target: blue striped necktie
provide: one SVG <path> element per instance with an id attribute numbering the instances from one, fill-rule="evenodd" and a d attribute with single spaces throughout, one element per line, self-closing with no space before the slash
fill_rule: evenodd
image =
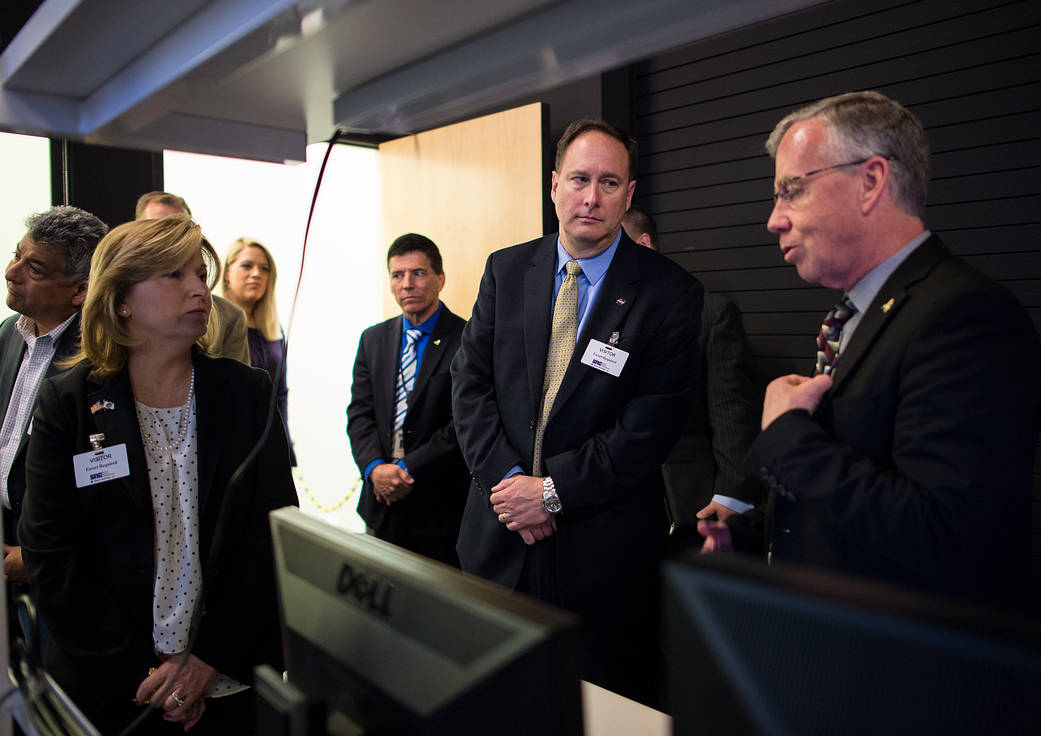
<path id="1" fill-rule="evenodd" d="M 394 423 L 394 430 L 402 429 L 408 406 L 408 398 L 414 386 L 417 366 L 416 342 L 423 333 L 420 329 L 413 328 L 406 331 L 406 343 L 401 355 L 401 362 L 397 377 L 396 392 L 396 401 Z"/>

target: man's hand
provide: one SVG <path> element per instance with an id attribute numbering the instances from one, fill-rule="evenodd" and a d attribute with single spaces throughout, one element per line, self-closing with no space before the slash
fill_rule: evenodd
<path id="1" fill-rule="evenodd" d="M 812 378 L 793 374 L 776 378 L 767 386 L 764 403 L 761 427 L 764 430 L 781 415 L 793 409 L 803 409 L 811 413 L 815 412 L 823 396 L 832 386 L 832 377 L 822 374 Z"/>
<path id="2" fill-rule="evenodd" d="M 490 499 L 493 510 L 498 516 L 499 521 L 506 525 L 507 529 L 518 532 L 526 543 L 530 545 L 553 534 L 555 530 L 555 519 L 543 506 L 543 484 L 541 478 L 517 474 L 505 479 L 492 488 Z"/>
<path id="3" fill-rule="evenodd" d="M 721 521 L 698 521 L 697 526 L 697 532 L 706 539 L 701 549 L 701 554 L 724 552 L 731 552 L 733 548 L 732 536 L 726 524 Z"/>
<path id="4" fill-rule="evenodd" d="M 390 463 L 385 463 L 375 466 L 372 470 L 369 477 L 373 484 L 374 492 L 378 501 L 388 506 L 405 497 L 413 488 L 414 480 L 408 472 L 396 464 Z"/>
<path id="5" fill-rule="evenodd" d="M 135 702 L 140 704 L 148 702 L 151 707 L 164 710 L 164 720 L 183 723 L 186 732 L 199 721 L 206 707 L 204 693 L 215 675 L 215 669 L 193 655 L 182 653 L 170 656 L 141 682 L 135 694 Z M 178 672 L 181 660 L 186 658 L 185 666 Z"/>
<path id="6" fill-rule="evenodd" d="M 738 513 L 738 512 L 715 501 L 712 501 L 696 513 L 696 517 L 700 520 L 709 520 L 713 513 L 719 521 L 724 521 L 729 517 Z"/>
<path id="7" fill-rule="evenodd" d="M 22 559 L 22 551 L 20 546 L 12 546 L 5 544 L 3 545 L 4 559 L 3 566 L 5 579 L 11 582 L 20 583 L 28 583 L 28 573 Z"/>

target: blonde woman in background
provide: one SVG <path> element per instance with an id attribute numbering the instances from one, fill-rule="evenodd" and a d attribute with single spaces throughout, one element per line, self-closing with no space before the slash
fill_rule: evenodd
<path id="1" fill-rule="evenodd" d="M 286 342 L 279 323 L 275 298 L 277 271 L 272 255 L 260 242 L 247 238 L 238 238 L 229 248 L 225 257 L 222 281 L 222 295 L 241 308 L 246 315 L 249 349 L 251 365 L 266 370 L 276 384 L 278 409 L 288 438 L 288 398 L 286 358 Z M 290 438 L 289 445 L 292 465 L 297 465 Z"/>

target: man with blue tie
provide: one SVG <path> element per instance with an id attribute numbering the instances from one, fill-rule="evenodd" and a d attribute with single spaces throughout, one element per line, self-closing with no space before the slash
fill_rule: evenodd
<path id="1" fill-rule="evenodd" d="M 411 232 L 396 239 L 388 251 L 387 260 L 391 291 L 403 314 L 366 329 L 361 337 L 354 367 L 347 430 L 353 456 L 364 481 L 357 509 L 372 535 L 440 561 L 458 566 L 455 545 L 469 477 L 458 446 L 452 417 L 450 367 L 465 322 L 438 300 L 445 281 L 441 255 L 436 245 L 427 237 Z"/>

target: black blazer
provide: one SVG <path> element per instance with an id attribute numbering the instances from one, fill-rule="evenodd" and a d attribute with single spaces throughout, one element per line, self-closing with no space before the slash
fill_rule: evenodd
<path id="1" fill-rule="evenodd" d="M 27 459 L 28 492 L 19 529 L 23 553 L 50 638 L 46 656 L 47 669 L 91 718 L 106 719 L 106 710 L 130 702 L 139 683 L 157 663 L 153 648 L 154 525 L 146 462 L 127 370 L 107 380 L 91 376 L 85 363 L 42 383 Z M 266 661 L 280 666 L 281 652 L 268 511 L 297 503 L 285 436 L 277 416 L 260 453 L 231 494 L 227 494 L 229 479 L 262 433 L 272 388 L 266 373 L 230 360 L 194 356 L 198 439 L 200 557 L 205 575 L 213 577 L 193 653 L 222 673 L 250 684 L 253 666 Z M 130 476 L 85 488 L 75 486 L 72 456 L 90 450 L 89 434 L 103 432 L 105 447 L 126 443 Z M 221 509 L 227 523 L 218 557 L 210 557 Z M 113 410 L 91 413 L 91 405 L 106 400 L 115 405 Z"/>
<path id="2" fill-rule="evenodd" d="M 1024 604 L 1030 583 L 1031 478 L 1041 399 L 1038 338 L 1022 307 L 1010 293 L 950 254 L 935 235 L 913 252 L 889 278 L 865 313 L 836 367 L 833 386 L 814 415 L 795 410 L 780 417 L 753 442 L 746 466 L 772 486 L 772 552 L 775 561 L 802 563 L 982 601 Z"/>
<path id="3" fill-rule="evenodd" d="M 443 306 L 423 355 L 403 426 L 406 467 L 415 480 L 413 491 L 389 507 L 376 501 L 371 482 L 365 484 L 359 498 L 358 511 L 368 526 L 390 541 L 396 541 L 396 532 L 453 536 L 457 534 L 470 477 L 458 446 L 452 412 L 450 364 L 456 352 L 465 321 Z M 365 330 L 361 337 L 354 367 L 347 427 L 353 456 L 361 474 L 374 459 L 390 460 L 392 451 L 397 372 L 401 345 L 401 319 L 400 315 Z"/>
<path id="4" fill-rule="evenodd" d="M 708 503 L 717 492 L 755 504 L 760 500 L 761 483 L 747 481 L 743 468 L 743 462 L 749 447 L 759 432 L 763 396 L 754 360 L 744 332 L 740 310 L 722 295 L 705 293 L 699 338 L 702 363 L 703 389 L 693 392 L 693 403 L 686 428 L 670 454 L 663 468 L 672 519 L 679 527 L 696 527 L 696 513 Z"/>
<path id="5" fill-rule="evenodd" d="M 5 417 L 26 347 L 24 340 L 16 328 L 16 323 L 20 315 L 14 313 L 0 324 L 0 423 Z M 7 479 L 8 496 L 11 503 L 10 513 L 4 509 L 4 540 L 9 544 L 17 544 L 16 528 L 21 512 L 25 489 L 25 464 L 29 435 L 28 430 L 22 437 Z M 55 364 L 75 353 L 78 348 L 80 333 L 80 317 L 78 313 L 59 338 L 53 358 L 45 373 L 45 379 L 63 370 Z"/>
<path id="6" fill-rule="evenodd" d="M 454 408 L 460 444 L 473 476 L 457 547 L 463 568 L 511 588 L 517 584 L 527 550 L 522 538 L 499 522 L 488 501 L 489 492 L 514 465 L 527 474 L 552 476 L 563 504 L 555 536 L 557 578 L 563 605 L 594 620 L 617 619 L 649 605 L 665 538 L 664 488 L 660 468 L 681 430 L 699 369 L 697 339 L 703 291 L 699 282 L 673 262 L 634 243 L 623 233 L 561 384 L 545 428 L 543 440 L 544 468 L 532 468 L 535 421 L 539 411 L 551 324 L 551 305 L 557 254 L 555 234 L 490 255 L 473 312 L 452 367 Z M 617 348 L 630 353 L 619 378 L 580 363 L 591 338 L 607 343 L 618 332 Z"/>

